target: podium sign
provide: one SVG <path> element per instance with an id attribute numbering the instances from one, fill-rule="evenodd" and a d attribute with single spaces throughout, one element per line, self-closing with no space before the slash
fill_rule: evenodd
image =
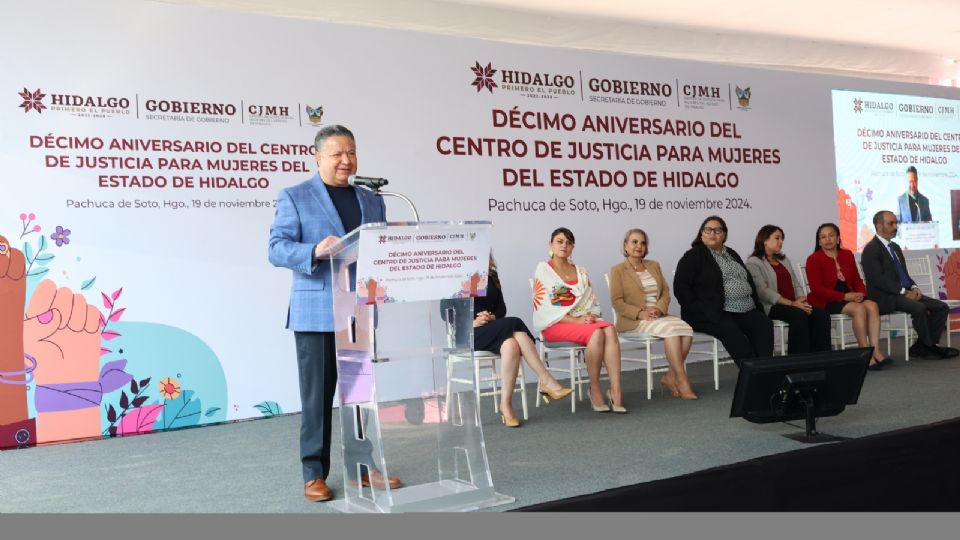
<path id="1" fill-rule="evenodd" d="M 927 249 L 934 249 L 938 247 L 939 239 L 939 223 L 935 221 L 915 223 L 906 222 L 900 223 L 898 227 L 898 234 L 899 242 L 904 249 L 914 250 Z"/>
<path id="2" fill-rule="evenodd" d="M 489 226 L 473 224 L 454 227 L 431 227 L 427 229 L 413 225 L 384 228 L 362 228 L 359 232 L 359 249 L 363 256 L 358 262 L 356 289 L 358 303 L 376 304 L 485 296 L 491 238 Z"/>
<path id="3" fill-rule="evenodd" d="M 472 333 L 457 337 L 455 320 L 473 316 L 473 297 L 484 293 L 489 262 L 490 222 L 448 222 L 440 223 L 367 224 L 343 238 L 342 247 L 331 259 L 344 479 L 344 498 L 330 504 L 343 512 L 380 512 L 468 511 L 511 502 L 515 499 L 495 492 L 484 444 L 471 361 L 455 378 L 466 382 L 452 382 L 453 355 L 470 358 L 473 353 Z M 372 482 L 367 487 L 352 479 L 360 478 L 370 470 L 400 477 L 404 486 L 397 488 Z"/>

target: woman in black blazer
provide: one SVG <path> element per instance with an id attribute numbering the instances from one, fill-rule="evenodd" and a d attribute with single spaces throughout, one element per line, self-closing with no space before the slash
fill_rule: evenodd
<path id="1" fill-rule="evenodd" d="M 725 221 L 717 216 L 710 216 L 704 220 L 691 247 L 681 258 L 676 269 L 674 281 L 674 293 L 681 306 L 681 318 L 693 327 L 695 331 L 711 335 L 720 340 L 726 350 L 737 364 L 743 359 L 773 356 L 773 324 L 764 313 L 752 279 L 741 258 L 734 250 L 726 246 L 727 228 Z"/>

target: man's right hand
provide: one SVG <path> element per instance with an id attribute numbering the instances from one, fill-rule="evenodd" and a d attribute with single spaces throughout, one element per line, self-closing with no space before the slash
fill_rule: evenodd
<path id="1" fill-rule="evenodd" d="M 922 296 L 922 294 L 918 288 L 912 288 L 907 290 L 906 290 L 904 294 L 907 298 L 912 300 L 919 301 Z"/>
<path id="2" fill-rule="evenodd" d="M 315 246 L 314 253 L 314 258 L 318 259 L 323 257 L 332 253 L 331 248 L 340 238 L 336 236 L 330 235 L 325 238 L 319 243 Z"/>

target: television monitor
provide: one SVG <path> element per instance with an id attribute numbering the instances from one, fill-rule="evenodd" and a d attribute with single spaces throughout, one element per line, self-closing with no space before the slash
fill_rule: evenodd
<path id="1" fill-rule="evenodd" d="M 807 443 L 836 441 L 843 438 L 817 433 L 815 419 L 841 414 L 846 406 L 856 404 L 861 390 L 873 348 L 860 348 L 745 360 L 741 365 L 730 413 L 730 417 L 741 417 L 753 423 L 783 422 L 802 419 L 806 421 L 805 433 L 784 435 L 789 438 Z"/>

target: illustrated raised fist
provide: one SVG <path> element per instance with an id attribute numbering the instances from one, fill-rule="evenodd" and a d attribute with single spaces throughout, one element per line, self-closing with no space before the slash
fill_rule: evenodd
<path id="1" fill-rule="evenodd" d="M 76 294 L 66 287 L 58 288 L 52 280 L 44 279 L 37 287 L 31 298 L 23 325 L 24 351 L 36 359 L 35 382 L 37 386 L 35 398 L 39 442 L 95 437 L 100 435 L 100 407 L 101 399 L 100 372 L 100 341 L 101 313 L 95 306 L 89 305 L 82 294 Z"/>
<path id="2" fill-rule="evenodd" d="M 25 260 L 23 253 L 12 247 L 6 237 L 0 235 L 0 432 L 4 426 L 15 424 L 27 419 L 28 412 L 26 386 L 28 384 L 22 338 L 23 332 L 23 310 L 26 289 Z M 6 438 L 0 433 L 0 448 L 12 446 Z"/>

